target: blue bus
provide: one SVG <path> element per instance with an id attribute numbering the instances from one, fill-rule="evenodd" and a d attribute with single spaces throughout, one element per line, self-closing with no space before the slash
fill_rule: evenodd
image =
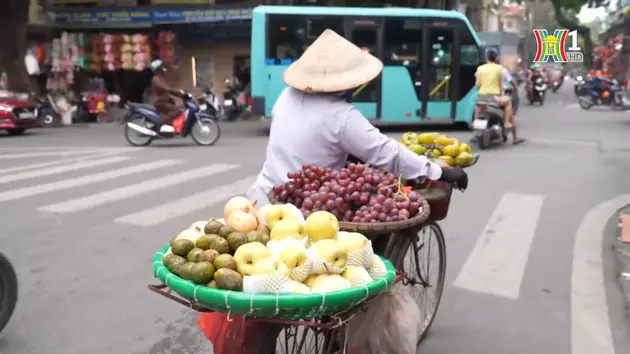
<path id="1" fill-rule="evenodd" d="M 384 62 L 383 73 L 352 98 L 352 102 L 374 126 L 385 125 L 417 124 L 424 121 L 471 122 L 476 98 L 475 72 L 484 54 L 477 36 L 466 17 L 459 12 L 426 9 L 394 8 L 284 6 L 259 6 L 253 10 L 251 50 L 251 79 L 252 111 L 255 115 L 270 117 L 272 108 L 278 96 L 285 87 L 281 73 L 326 29 L 331 29 L 361 47 L 366 48 Z"/>

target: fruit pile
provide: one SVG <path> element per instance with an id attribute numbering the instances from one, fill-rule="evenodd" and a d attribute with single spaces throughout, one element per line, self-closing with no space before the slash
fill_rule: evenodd
<path id="1" fill-rule="evenodd" d="M 403 134 L 400 141 L 404 145 L 410 150 L 419 155 L 425 155 L 432 161 L 439 159 L 449 166 L 467 167 L 473 165 L 475 158 L 471 151 L 471 147 L 465 143 L 461 143 L 456 139 L 437 133 L 425 133 L 417 134 L 412 132 L 408 132 Z"/>
<path id="2" fill-rule="evenodd" d="M 401 184 L 401 179 L 390 173 L 365 165 L 352 163 L 338 171 L 308 165 L 304 165 L 301 171 L 286 174 L 290 181 L 282 185 L 274 186 L 272 190 L 273 198 L 279 202 L 293 204 L 300 207 L 302 214 L 307 217 L 316 211 L 326 211 L 332 213 L 336 218 L 348 222 L 356 222 L 373 223 L 399 221 L 406 220 L 422 212 L 422 197 Z"/>
<path id="3" fill-rule="evenodd" d="M 268 205 L 257 210 L 254 203 L 243 197 L 234 197 L 226 205 L 224 211 L 225 219 L 211 219 L 194 223 L 171 241 L 171 246 L 163 258 L 163 263 L 171 273 L 200 285 L 228 290 L 249 292 L 306 294 L 314 292 L 319 293 L 343 290 L 355 286 L 362 286 L 386 275 L 385 263 L 373 252 L 371 242 L 362 234 L 339 231 L 338 220 L 333 214 L 325 211 L 314 212 L 305 219 L 299 209 L 291 204 Z"/>

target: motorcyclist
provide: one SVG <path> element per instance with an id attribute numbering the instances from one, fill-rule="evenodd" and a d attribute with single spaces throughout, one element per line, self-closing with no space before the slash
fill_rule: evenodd
<path id="1" fill-rule="evenodd" d="M 183 90 L 177 90 L 170 88 L 165 76 L 167 69 L 163 62 L 159 59 L 151 62 L 151 70 L 153 71 L 154 75 L 151 81 L 151 87 L 152 103 L 160 115 L 160 132 L 165 133 L 173 133 L 174 129 L 171 123 L 182 113 L 171 96 L 178 96 L 182 97 L 186 92 Z"/>
<path id="2" fill-rule="evenodd" d="M 528 96 L 529 98 L 533 97 L 533 87 L 535 82 L 540 78 L 544 78 L 542 74 L 538 65 L 536 64 L 535 64 L 530 67 L 529 73 L 528 71 L 527 83 L 526 81 Z"/>
<path id="3" fill-rule="evenodd" d="M 283 73 L 283 80 L 288 86 L 280 94 L 272 110 L 271 126 L 265 161 L 256 181 L 248 192 L 248 198 L 258 201 L 257 205 L 269 204 L 268 194 L 274 186 L 288 182 L 287 173 L 299 171 L 303 165 L 313 165 L 325 168 L 340 169 L 345 165 L 349 155 L 407 179 L 425 178 L 448 182 L 461 189 L 466 189 L 468 182 L 467 174 L 460 168 L 447 168 L 431 162 L 424 156 L 415 154 L 400 143 L 384 135 L 367 120 L 358 109 L 346 100 L 357 90 L 364 88 L 382 72 L 383 62 L 328 28 L 307 48 L 300 58 L 289 66 Z"/>
<path id="4" fill-rule="evenodd" d="M 503 84 L 505 73 L 504 67 L 497 63 L 498 57 L 497 52 L 493 50 L 488 50 L 487 55 L 487 64 L 482 65 L 477 68 L 476 77 L 476 85 L 479 89 L 478 94 L 478 100 L 483 100 L 488 96 L 494 96 L 494 98 L 499 105 L 504 108 L 504 118 L 505 120 L 504 127 L 508 129 L 511 128 L 511 123 L 513 120 L 513 113 L 511 96 L 504 96 Z"/>

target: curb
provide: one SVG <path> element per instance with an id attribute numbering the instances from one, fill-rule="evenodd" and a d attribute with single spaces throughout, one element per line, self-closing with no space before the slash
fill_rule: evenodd
<path id="1" fill-rule="evenodd" d="M 619 282 L 625 294 L 630 307 L 630 204 L 619 210 L 618 215 L 619 219 L 617 240 L 613 245 L 613 249 L 619 265 L 618 271 L 620 271 L 618 276 Z"/>

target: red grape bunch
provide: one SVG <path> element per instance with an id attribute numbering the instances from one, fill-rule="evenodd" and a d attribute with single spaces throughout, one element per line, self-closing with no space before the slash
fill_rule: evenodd
<path id="1" fill-rule="evenodd" d="M 368 222 L 373 223 L 399 221 L 405 220 L 416 215 L 420 212 L 422 197 L 414 192 L 407 194 L 401 188 L 400 180 L 393 174 L 365 165 L 352 163 L 338 171 L 308 165 L 304 165 L 301 171 L 286 174 L 290 181 L 282 185 L 274 186 L 272 192 L 274 199 L 279 202 L 293 204 L 300 208 L 306 218 L 313 212 L 322 210 L 330 212 L 340 220 L 351 222 Z"/>

